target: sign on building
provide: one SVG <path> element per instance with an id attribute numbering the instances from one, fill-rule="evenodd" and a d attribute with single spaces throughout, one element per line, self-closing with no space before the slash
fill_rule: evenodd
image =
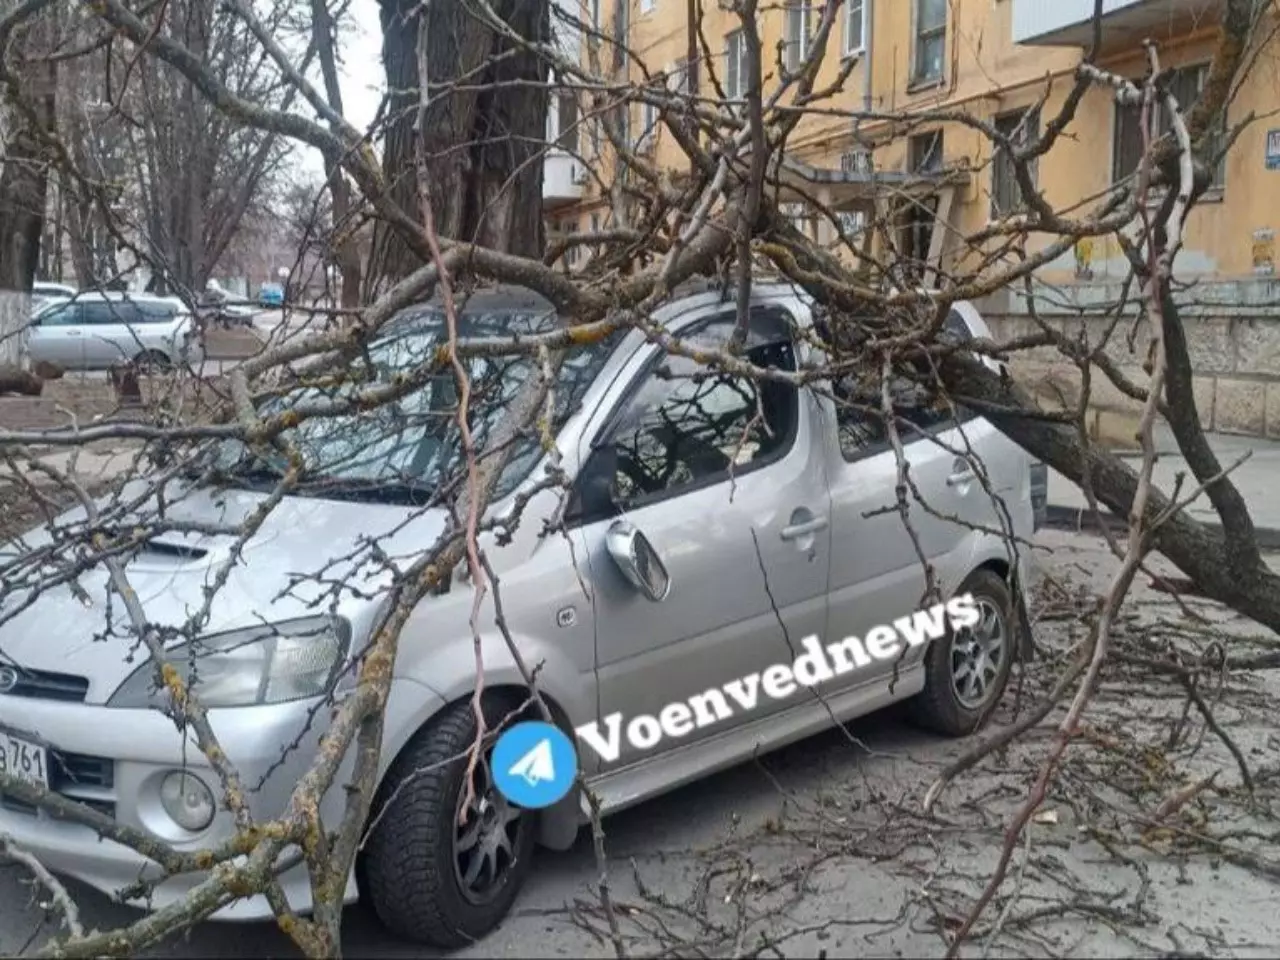
<path id="1" fill-rule="evenodd" d="M 1280 170 L 1280 129 L 1275 129 L 1267 131 L 1265 158 L 1265 165 L 1267 170 Z"/>

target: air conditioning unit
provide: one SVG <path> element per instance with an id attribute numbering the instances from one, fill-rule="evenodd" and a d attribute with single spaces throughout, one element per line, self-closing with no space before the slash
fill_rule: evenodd
<path id="1" fill-rule="evenodd" d="M 870 175 L 873 169 L 871 151 L 864 149 L 854 149 L 844 152 L 841 156 L 841 169 L 844 174 Z"/>

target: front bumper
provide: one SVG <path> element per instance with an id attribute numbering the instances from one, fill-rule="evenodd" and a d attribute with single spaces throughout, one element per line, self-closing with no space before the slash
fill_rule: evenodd
<path id="1" fill-rule="evenodd" d="M 220 808 L 209 827 L 197 834 L 188 833 L 171 821 L 159 803 L 159 784 L 167 772 L 181 767 L 205 781 L 221 804 L 222 789 L 190 734 L 186 745 L 170 720 L 156 711 L 122 709 L 0 695 L 0 727 L 43 744 L 51 750 L 51 788 L 68 797 L 85 802 L 122 823 L 152 833 L 185 853 L 214 847 L 235 833 L 232 814 Z M 302 701 L 274 706 L 211 711 L 211 725 L 241 774 L 251 811 L 257 819 L 279 817 L 295 785 L 314 760 L 321 730 L 307 730 L 311 703 Z M 0 795 L 0 829 L 56 873 L 73 877 L 118 900 L 120 890 L 162 875 L 158 865 L 125 846 L 99 837 L 87 827 L 61 820 Z M 167 878 L 156 887 L 149 903 L 135 902 L 134 906 L 158 909 L 178 901 L 208 876 L 202 872 Z M 211 916 L 216 920 L 257 920 L 273 916 L 266 899 L 260 896 L 232 902 Z M 310 889 L 305 868 L 298 866 L 280 875 L 281 886 L 294 909 L 304 911 L 310 908 Z M 325 823 L 340 822 L 343 797 L 341 789 L 330 791 L 320 806 Z M 354 878 L 347 879 L 346 903 L 356 900 Z M 311 725 L 323 728 L 325 707 Z M 344 767 L 335 782 L 346 782 Z"/>

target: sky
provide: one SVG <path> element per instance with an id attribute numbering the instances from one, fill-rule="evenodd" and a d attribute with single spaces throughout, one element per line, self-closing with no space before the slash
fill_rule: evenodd
<path id="1" fill-rule="evenodd" d="M 373 122 L 385 85 L 385 78 L 381 58 L 381 37 L 378 0 L 350 0 L 350 20 L 355 23 L 339 35 L 340 78 L 345 116 L 362 133 Z M 322 176 L 324 167 L 319 152 L 309 147 L 301 147 L 305 167 L 316 176 Z M 319 88 L 319 73 L 317 69 L 312 71 Z"/>

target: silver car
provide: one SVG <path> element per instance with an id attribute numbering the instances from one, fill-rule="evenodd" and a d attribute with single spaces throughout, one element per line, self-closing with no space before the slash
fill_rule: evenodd
<path id="1" fill-rule="evenodd" d="M 856 382 L 810 391 L 776 380 L 757 382 L 710 371 L 629 331 L 570 355 L 557 386 L 556 448 L 571 489 L 545 482 L 546 452 L 535 435 L 522 438 L 498 484 L 490 516 L 501 520 L 526 499 L 520 523 L 482 534 L 510 631 L 557 721 L 570 736 L 593 721 L 606 732 L 621 718 L 656 717 L 669 704 L 708 696 L 736 679 L 765 671 L 817 643 L 838 644 L 919 610 L 926 584 L 920 557 L 896 510 L 897 459 L 877 418 L 833 398 L 861 398 Z M 389 574 L 377 559 L 421 557 L 447 527 L 447 507 L 433 503 L 435 481 L 459 464 L 452 376 L 444 376 L 392 407 L 340 420 L 305 421 L 290 433 L 314 469 L 310 481 L 276 507 L 236 561 L 202 635 L 197 688 L 246 784 L 262 783 L 249 799 L 256 816 L 274 817 L 315 756 L 325 691 L 344 685 L 386 601 Z M 987 719 L 1029 637 L 1019 585 L 1029 578 L 1028 558 L 1001 531 L 1026 539 L 1035 527 L 1030 461 L 984 419 L 914 404 L 904 381 L 901 433 L 912 479 L 932 510 L 913 505 L 910 520 L 945 599 L 972 594 L 969 625 L 781 697 L 761 696 L 755 704 L 646 746 L 621 737 L 610 760 L 578 740 L 578 760 L 606 815 L 843 721 L 904 700 L 921 722 L 947 736 L 967 735 Z M 578 793 L 542 810 L 522 810 L 504 799 L 481 763 L 471 807 L 462 811 L 464 754 L 474 738 L 473 589 L 463 569 L 418 606 L 403 629 L 389 700 L 373 825 L 345 893 L 367 899 L 388 927 L 405 938 L 447 947 L 473 942 L 501 922 L 529 871 L 535 845 L 567 849 L 587 817 Z M 235 830 L 214 774 L 159 710 L 151 672 L 107 596 L 104 574 L 80 575 L 80 598 L 65 586 L 46 590 L 24 610 L 25 595 L 8 597 L 0 638 L 0 748 L 12 771 L 191 851 L 215 845 Z M 201 605 L 214 573 L 232 561 L 233 535 L 159 533 L 127 563 L 131 583 L 152 622 L 178 627 Z M 11 800 L 0 804 L 0 828 L 54 869 L 112 894 L 159 870 L 130 850 Z M 230 440 L 216 455 L 226 483 L 166 494 L 166 519 L 235 526 L 260 507 L 282 469 Z M 756 286 L 750 313 L 749 360 L 784 371 L 823 361 L 812 343 L 810 302 L 788 285 Z M 431 358 L 445 335 L 442 310 L 427 304 L 396 318 L 369 352 L 382 377 Z M 459 321 L 463 337 L 546 329 L 554 319 L 548 304 L 526 293 L 498 290 L 471 297 Z M 491 590 L 480 623 L 489 728 L 524 701 L 528 690 L 495 620 Z M 723 344 L 734 327 L 735 308 L 712 293 L 685 295 L 652 318 L 688 344 Z M 531 369 L 527 361 L 474 362 L 476 442 L 482 443 Z M 989 333 L 972 305 L 958 303 L 947 328 L 962 338 Z M 321 809 L 327 823 L 340 821 L 352 759 L 348 757 Z M 232 901 L 214 919 L 247 920 L 271 916 L 264 897 Z M 201 876 L 164 878 L 149 904 L 154 910 L 184 895 Z M 305 911 L 311 890 L 300 867 L 281 877 L 289 902 Z M 28 553 L 51 543 L 37 530 L 25 540 Z M 84 515 L 72 510 L 58 522 L 63 532 Z"/>
<path id="2" fill-rule="evenodd" d="M 198 364 L 203 358 L 202 344 L 190 311 L 176 298 L 119 292 L 86 292 L 48 303 L 34 313 L 27 326 L 27 351 L 32 362 L 45 361 L 68 370 L 103 370 L 124 364 L 163 369 L 174 364 Z"/>

